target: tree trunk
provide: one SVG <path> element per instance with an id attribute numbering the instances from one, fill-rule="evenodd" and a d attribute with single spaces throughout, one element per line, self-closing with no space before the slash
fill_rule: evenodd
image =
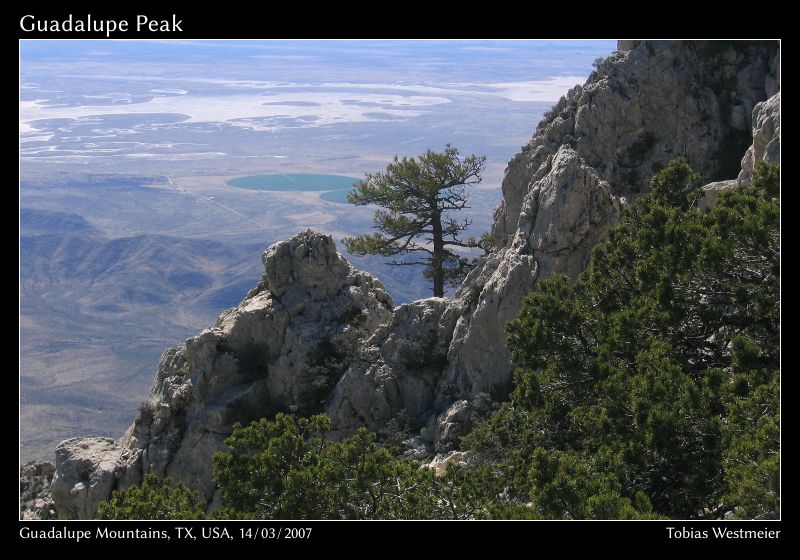
<path id="1" fill-rule="evenodd" d="M 434 201 L 432 220 L 433 242 L 433 256 L 431 265 L 433 274 L 433 289 L 434 297 L 444 297 L 444 273 L 443 269 L 444 255 L 444 246 L 441 219 L 441 213 Z"/>

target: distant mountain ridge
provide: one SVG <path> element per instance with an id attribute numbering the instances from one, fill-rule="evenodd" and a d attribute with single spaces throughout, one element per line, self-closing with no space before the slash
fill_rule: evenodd
<path id="1" fill-rule="evenodd" d="M 99 231 L 92 226 L 80 215 L 71 213 L 50 211 L 33 208 L 22 207 L 20 211 L 20 229 L 27 235 L 54 234 L 65 234 L 70 233 L 75 234 L 100 235 Z"/>
<path id="2" fill-rule="evenodd" d="M 90 425 L 112 436 L 123 431 L 137 403 L 163 347 L 191 333 L 194 324 L 206 322 L 220 310 L 240 300 L 257 277 L 256 247 L 161 235 L 140 235 L 110 239 L 77 214 L 21 208 L 20 269 L 22 370 L 22 458 L 49 455 L 53 438 L 74 435 L 74 425 Z M 130 365 L 139 363 L 147 364 L 141 369 Z"/>

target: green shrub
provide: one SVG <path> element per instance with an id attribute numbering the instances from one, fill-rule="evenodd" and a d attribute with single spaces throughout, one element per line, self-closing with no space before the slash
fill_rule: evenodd
<path id="1" fill-rule="evenodd" d="M 509 349 L 518 369 L 511 399 L 467 437 L 464 445 L 497 473 L 505 490 L 495 509 L 520 513 L 520 504 L 527 503 L 532 517 L 579 518 L 657 516 L 687 518 L 723 502 L 737 508 L 737 516 L 766 518 L 779 515 L 779 212 L 777 168 L 760 165 L 751 186 L 741 186 L 721 194 L 712 210 L 698 210 L 698 178 L 683 159 L 670 163 L 653 178 L 651 191 L 631 206 L 620 226 L 609 231 L 608 241 L 596 247 L 589 268 L 572 283 L 560 276 L 543 282 L 528 297 L 518 317 L 507 326 Z"/>
<path id="2" fill-rule="evenodd" d="M 97 515 L 97 519 L 114 520 L 163 520 L 200 519 L 204 518 L 205 504 L 197 493 L 188 489 L 181 482 L 174 486 L 169 478 L 159 479 L 154 473 L 148 473 L 140 486 L 134 486 L 121 490 L 114 491 L 110 500 L 99 504 Z"/>

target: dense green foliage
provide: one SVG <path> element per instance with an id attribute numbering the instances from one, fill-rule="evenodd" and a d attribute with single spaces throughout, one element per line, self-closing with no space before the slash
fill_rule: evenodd
<path id="1" fill-rule="evenodd" d="M 354 435 L 339 442 L 329 441 L 330 421 L 323 415 L 299 419 L 279 413 L 274 420 L 261 419 L 245 427 L 237 426 L 226 442 L 230 451 L 217 453 L 214 458 L 213 471 L 226 505 L 217 515 L 227 518 L 276 519 L 402 519 L 465 518 L 471 515 L 470 503 L 464 499 L 458 469 L 451 469 L 447 476 L 437 478 L 430 469 L 420 468 L 418 464 L 397 459 L 386 449 L 377 447 L 375 434 L 361 429 Z"/>
<path id="2" fill-rule="evenodd" d="M 188 489 L 180 482 L 174 487 L 169 479 L 158 479 L 154 473 L 149 473 L 140 486 L 133 486 L 126 489 L 115 491 L 109 501 L 100 503 L 98 507 L 97 518 L 108 520 L 127 520 L 131 519 L 148 520 L 181 520 L 202 519 L 205 511 L 205 504 L 196 493 Z"/>
<path id="3" fill-rule="evenodd" d="M 279 413 L 274 420 L 262 419 L 244 427 L 238 424 L 226 442 L 230 450 L 215 454 L 213 461 L 213 475 L 226 505 L 212 514 L 216 519 L 467 519 L 476 517 L 481 503 L 477 496 L 485 494 L 477 476 L 452 464 L 439 475 L 417 463 L 401 460 L 376 444 L 376 435 L 361 428 L 351 437 L 335 442 L 329 439 L 330 421 L 323 415 L 300 419 Z M 159 479 L 151 472 L 141 485 L 114 492 L 110 501 L 99 504 L 98 519 L 204 519 L 205 504 L 198 495 L 179 483 L 175 488 L 168 479 Z"/>
<path id="4" fill-rule="evenodd" d="M 366 179 L 358 182 L 348 196 L 348 202 L 359 205 L 375 204 L 382 207 L 374 213 L 374 225 L 379 232 L 343 239 L 349 252 L 360 255 L 373 254 L 387 257 L 410 254 L 414 259 L 392 261 L 393 265 L 425 265 L 424 275 L 433 282 L 434 297 L 443 297 L 445 284 L 457 285 L 475 263 L 450 248 L 454 247 L 475 248 L 484 246 L 483 242 L 472 238 L 462 239 L 461 234 L 472 224 L 469 219 L 456 219 L 450 214 L 468 207 L 468 186 L 480 182 L 486 158 L 472 155 L 462 158 L 456 148 L 447 145 L 443 153 L 429 150 L 418 158 L 395 158 L 385 171 L 367 175 Z"/>
<path id="5" fill-rule="evenodd" d="M 698 177 L 684 160 L 676 160 L 654 177 L 651 191 L 639 198 L 606 241 L 595 249 L 589 269 L 571 284 L 563 276 L 541 282 L 538 290 L 529 295 L 518 318 L 507 325 L 508 345 L 518 368 L 512 399 L 468 437 L 466 443 L 504 484 L 504 503 L 493 507 L 518 511 L 518 503 L 531 501 L 534 515 L 559 518 L 647 517 L 655 514 L 686 519 L 722 503 L 738 507 L 737 516 L 774 517 L 778 512 L 779 419 L 779 212 L 777 167 L 759 166 L 752 185 L 723 192 L 711 210 L 698 210 Z"/>

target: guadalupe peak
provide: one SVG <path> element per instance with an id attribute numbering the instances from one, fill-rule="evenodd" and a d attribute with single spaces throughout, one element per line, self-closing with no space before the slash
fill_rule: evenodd
<path id="1" fill-rule="evenodd" d="M 575 86 L 544 118 L 531 141 L 509 163 L 502 186 L 504 200 L 495 212 L 493 231 L 496 248 L 470 273 L 454 299 L 429 298 L 395 308 L 378 279 L 354 269 L 335 249 L 332 238 L 308 231 L 272 246 L 262 255 L 267 273 L 238 306 L 222 313 L 214 325 L 163 354 L 151 391 L 132 426 L 120 440 L 70 440 L 58 446 L 54 498 L 60 518 L 90 517 L 112 489 L 138 483 L 148 472 L 182 481 L 217 506 L 210 461 L 236 422 L 244 423 L 282 411 L 306 415 L 324 411 L 332 420 L 335 433 L 344 435 L 363 425 L 382 434 L 407 432 L 408 457 L 450 451 L 491 403 L 506 398 L 512 382 L 512 364 L 505 346 L 504 325 L 515 317 L 538 280 L 560 272 L 574 277 L 587 266 L 592 248 L 605 238 L 606 229 L 619 221 L 628 202 L 647 190 L 650 176 L 677 156 L 685 156 L 706 182 L 747 178 L 757 160 L 775 161 L 780 155 L 778 50 L 776 42 L 627 41 L 599 65 L 583 86 Z"/>

